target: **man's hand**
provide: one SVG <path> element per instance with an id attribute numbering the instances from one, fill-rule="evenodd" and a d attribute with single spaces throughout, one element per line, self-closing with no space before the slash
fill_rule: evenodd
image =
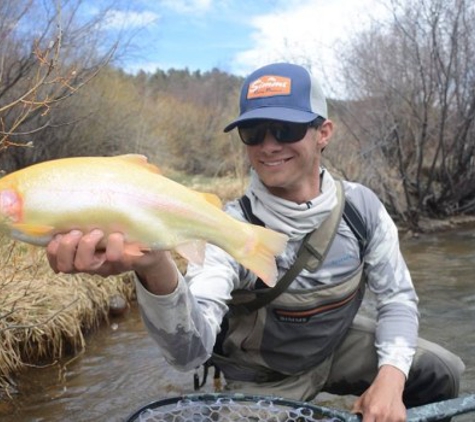
<path id="1" fill-rule="evenodd" d="M 156 294 L 169 294 L 177 287 L 177 271 L 168 251 L 152 251 L 141 254 L 133 253 L 128 253 L 128 246 L 121 233 L 113 233 L 106 238 L 103 232 L 97 229 L 85 234 L 76 230 L 67 233 L 55 236 L 47 246 L 46 250 L 49 263 L 54 272 L 75 273 L 79 272 L 106 277 L 123 273 L 129 271 L 135 271 L 146 288 Z"/>
<path id="2" fill-rule="evenodd" d="M 383 365 L 380 369 L 375 379 L 371 385 L 356 401 L 351 412 L 362 414 L 362 422 L 402 422 L 406 421 L 406 409 L 402 401 L 402 397 L 405 381 L 405 375 L 398 369 L 389 365 Z"/>

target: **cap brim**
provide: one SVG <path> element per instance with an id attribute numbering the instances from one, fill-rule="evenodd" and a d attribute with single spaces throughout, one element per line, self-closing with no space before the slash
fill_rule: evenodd
<path id="1" fill-rule="evenodd" d="M 267 107 L 263 108 L 258 108 L 244 113 L 238 118 L 224 128 L 224 132 L 228 132 L 233 129 L 241 123 L 251 120 L 263 119 L 284 121 L 298 123 L 308 123 L 316 119 L 319 115 L 315 113 L 280 107 Z"/>

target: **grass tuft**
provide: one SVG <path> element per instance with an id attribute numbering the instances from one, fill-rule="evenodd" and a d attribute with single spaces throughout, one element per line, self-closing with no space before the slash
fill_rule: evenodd
<path id="1" fill-rule="evenodd" d="M 12 375 L 29 366 L 50 364 L 69 354 L 75 355 L 83 350 L 85 346 L 84 335 L 108 319 L 109 301 L 113 294 L 121 294 L 127 301 L 131 301 L 135 295 L 132 278 L 128 276 L 103 278 L 83 275 L 57 275 L 50 269 L 43 249 L 13 241 L 0 235 L 0 390 L 7 395 L 13 385 Z"/>

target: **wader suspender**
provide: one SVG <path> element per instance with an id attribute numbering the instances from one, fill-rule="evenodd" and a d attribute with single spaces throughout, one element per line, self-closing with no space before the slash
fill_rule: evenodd
<path id="1" fill-rule="evenodd" d="M 343 214 L 346 221 L 358 239 L 361 248 L 365 246 L 365 228 L 358 211 L 345 198 L 341 181 L 336 183 L 337 193 L 337 205 L 328 217 L 319 228 L 307 234 L 298 252 L 296 260 L 292 266 L 277 283 L 275 287 L 261 291 L 255 289 L 256 298 L 247 303 L 236 305 L 230 305 L 230 310 L 233 315 L 248 314 L 257 310 L 277 298 L 280 294 L 284 292 L 296 277 L 304 268 L 312 272 L 316 271 L 324 260 L 331 244 L 336 234 L 339 223 Z M 263 225 L 263 223 L 252 214 L 249 197 L 243 196 L 240 200 L 240 204 L 247 219 L 253 223 Z"/>
<path id="2" fill-rule="evenodd" d="M 235 305 L 230 305 L 230 311 L 234 314 L 248 314 L 266 305 L 283 293 L 303 268 L 315 271 L 322 263 L 333 240 L 342 216 L 358 240 L 360 251 L 360 259 L 362 260 L 368 237 L 366 227 L 359 212 L 351 202 L 345 199 L 342 182 L 338 180 L 336 184 L 337 192 L 337 205 L 332 211 L 330 215 L 317 230 L 307 234 L 298 252 L 296 261 L 283 277 L 279 280 L 274 288 L 264 290 L 253 300 L 245 304 Z M 216 391 L 220 391 L 220 369 L 209 359 L 203 366 L 203 378 L 201 382 L 197 370 L 194 374 L 194 391 L 198 390 L 206 383 L 209 366 L 215 366 L 214 383 Z M 239 201 L 246 219 L 253 224 L 264 226 L 264 223 L 253 214 L 249 198 L 244 195 Z M 221 331 L 218 335 L 214 350 L 215 353 L 223 354 L 222 348 L 228 322 L 226 317 L 222 321 Z M 260 279 L 256 282 L 256 286 L 267 287 Z"/>

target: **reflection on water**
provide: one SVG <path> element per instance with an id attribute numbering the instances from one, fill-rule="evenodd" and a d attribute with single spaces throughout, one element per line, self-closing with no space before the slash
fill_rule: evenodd
<path id="1" fill-rule="evenodd" d="M 461 384 L 461 394 L 475 393 L 475 241 L 475 228 L 465 228 L 465 229 L 439 235 L 424 236 L 423 238 L 406 242 L 403 246 L 404 253 L 419 295 L 421 320 L 420 329 L 421 336 L 439 343 L 460 356 L 466 365 L 466 369 Z M 460 416 L 457 420 L 475 421 L 475 414 Z"/>
<path id="2" fill-rule="evenodd" d="M 85 353 L 62 367 L 57 366 L 46 369 L 35 369 L 23 374 L 20 381 L 21 394 L 15 401 L 16 408 L 12 417 L 4 416 L 0 417 L 0 421 L 111 421 L 119 421 L 140 406 L 164 396 L 175 396 L 192 392 L 193 385 L 192 375 L 181 373 L 170 368 L 160 355 L 159 350 L 146 333 L 137 311 L 135 308 L 123 318 L 111 320 L 111 325 L 102 329 L 89 339 Z"/>
<path id="3" fill-rule="evenodd" d="M 10 407 L 0 406 L 0 420 L 5 422 L 22 421 L 121 421 L 132 412 L 145 404 L 164 397 L 176 396 L 193 392 L 192 374 L 178 372 L 170 368 L 162 358 L 158 349 L 146 333 L 135 308 L 126 317 L 111 321 L 112 325 L 103 328 L 89 339 L 85 353 L 65 364 L 42 369 L 32 369 L 23 374 L 19 382 L 20 392 Z M 475 230 L 463 230 L 423 237 L 403 242 L 403 250 L 420 298 L 421 336 L 439 343 L 461 356 L 467 366 L 461 387 L 461 394 L 475 393 L 475 328 L 473 323 L 475 314 Z M 455 421 L 469 421 L 475 418 L 474 414 L 460 417 Z"/>

